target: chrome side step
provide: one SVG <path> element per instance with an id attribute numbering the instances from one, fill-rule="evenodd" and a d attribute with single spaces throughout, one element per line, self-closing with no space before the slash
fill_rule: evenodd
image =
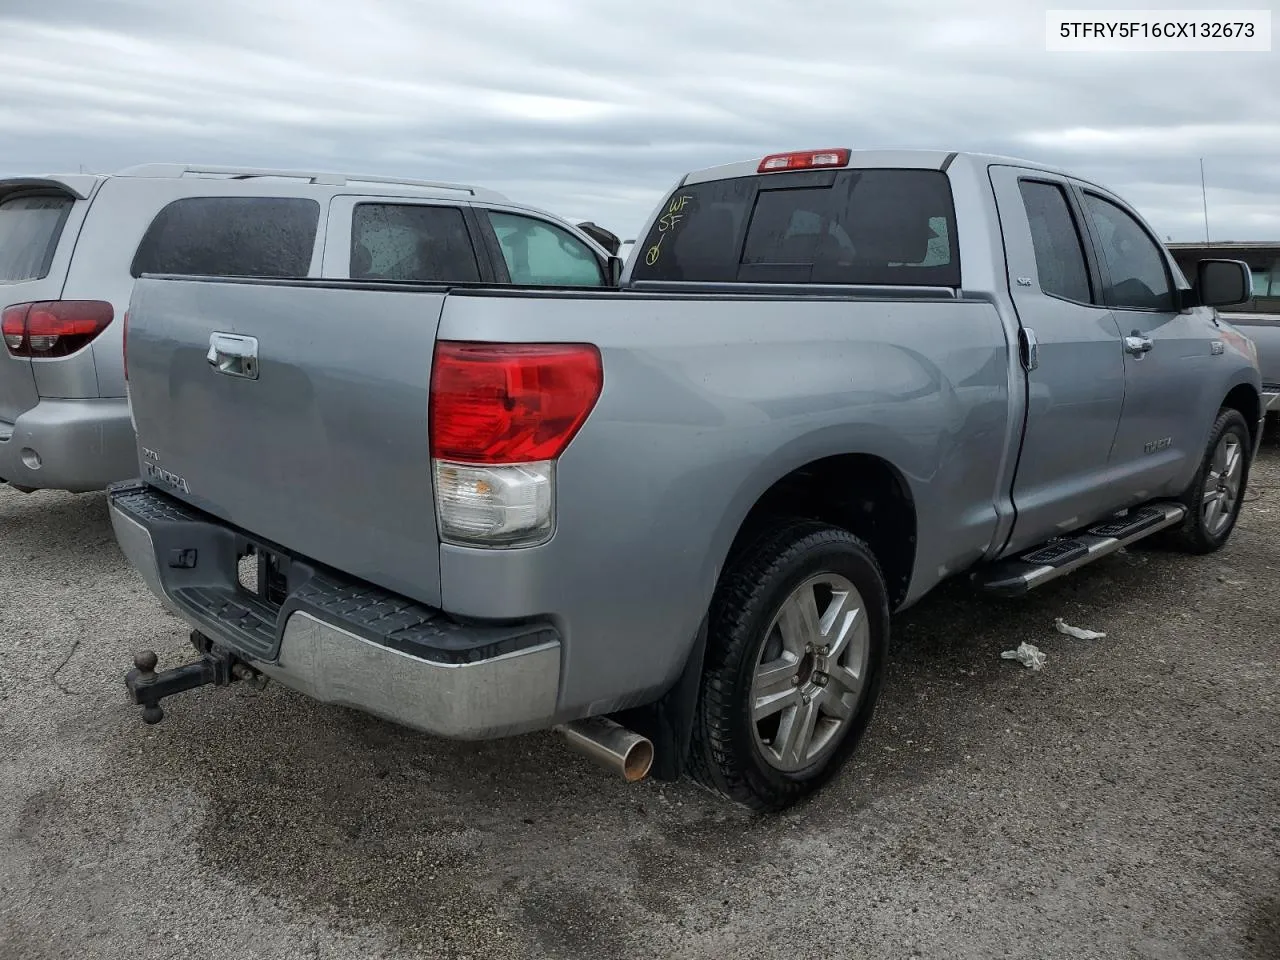
<path id="1" fill-rule="evenodd" d="M 1130 544 L 1181 522 L 1186 515 L 1186 507 L 1181 503 L 1157 502 L 1130 511 L 1125 515 L 1101 522 L 1069 536 L 1058 538 L 1013 558 L 998 561 L 973 573 L 971 579 L 978 588 L 989 594 L 1009 597 L 1020 596 L 1039 586 L 1056 579 Z"/>

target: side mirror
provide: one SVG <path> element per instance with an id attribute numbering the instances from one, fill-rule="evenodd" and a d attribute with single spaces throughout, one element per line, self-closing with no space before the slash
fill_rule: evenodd
<path id="1" fill-rule="evenodd" d="M 611 255 L 617 254 L 621 244 L 620 239 L 610 231 L 591 222 L 587 221 L 577 224 L 577 227 L 601 245 Z"/>
<path id="2" fill-rule="evenodd" d="M 1235 305 L 1245 303 L 1252 299 L 1252 280 L 1250 268 L 1244 261 L 1213 259 L 1198 261 L 1197 268 L 1196 293 L 1200 305 L 1214 307 Z"/>
<path id="3" fill-rule="evenodd" d="M 609 286 L 615 287 L 619 286 L 624 268 L 625 263 L 622 258 L 615 256 L 608 257 L 608 270 Z"/>

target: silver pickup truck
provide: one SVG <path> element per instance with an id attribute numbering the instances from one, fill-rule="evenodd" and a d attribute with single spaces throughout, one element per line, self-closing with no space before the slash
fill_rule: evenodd
<path id="1" fill-rule="evenodd" d="M 148 723 L 161 719 L 160 698 L 196 685 L 274 679 L 323 701 L 351 706 L 445 738 L 489 738 L 550 727 L 629 778 L 683 774 L 754 810 L 780 810 L 816 788 L 849 757 L 871 720 L 886 657 L 891 617 L 948 578 L 968 574 L 975 589 L 1013 597 L 1155 533 L 1192 554 L 1217 550 L 1233 531 L 1260 431 L 1260 379 L 1252 346 L 1210 309 L 1247 298 L 1248 267 L 1230 260 L 1200 262 L 1191 285 L 1141 218 L 1111 191 L 1053 169 L 1006 158 L 934 152 L 863 152 L 840 149 L 783 154 L 687 174 L 654 212 L 616 289 L 526 289 L 481 284 L 141 278 L 129 311 L 125 352 L 141 479 L 108 491 L 117 541 L 157 596 L 194 626 L 195 661 L 166 671 L 144 650 L 125 680 Z"/>

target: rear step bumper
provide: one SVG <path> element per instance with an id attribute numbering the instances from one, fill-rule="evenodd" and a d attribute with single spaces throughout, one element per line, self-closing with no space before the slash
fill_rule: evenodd
<path id="1" fill-rule="evenodd" d="M 1126 516 L 1098 523 L 1084 530 L 1021 554 L 980 569 L 973 574 L 974 583 L 985 592 L 1000 596 L 1020 596 L 1043 584 L 1056 579 L 1138 540 L 1180 523 L 1186 515 L 1186 508 L 1180 503 L 1158 502 L 1130 511 Z"/>
<path id="2" fill-rule="evenodd" d="M 108 488 L 111 521 L 121 549 L 162 603 L 207 636 L 266 675 L 319 701 L 352 707 L 437 736 L 461 739 L 486 739 L 552 726 L 556 721 L 561 652 L 560 636 L 550 623 L 482 624 L 458 622 L 444 613 L 349 578 L 265 544 L 136 480 Z M 246 550 L 256 550 L 258 570 L 245 588 L 241 558 Z"/>

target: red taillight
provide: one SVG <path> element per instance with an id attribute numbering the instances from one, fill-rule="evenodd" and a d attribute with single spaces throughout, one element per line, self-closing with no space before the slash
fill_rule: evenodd
<path id="1" fill-rule="evenodd" d="M 430 396 L 431 454 L 436 459 L 475 464 L 506 464 L 553 460 L 561 454 L 593 409 L 603 386 L 602 361 L 597 347 L 585 344 L 502 344 L 441 341 L 436 346 Z"/>
<path id="2" fill-rule="evenodd" d="M 53 358 L 66 356 L 79 350 L 100 334 L 111 322 L 115 314 L 111 303 L 99 301 L 50 301 L 15 305 L 5 309 L 0 320 L 4 341 L 10 353 L 16 357 L 37 358 Z"/>
<path id="3" fill-rule="evenodd" d="M 759 173 L 832 167 L 843 167 L 848 164 L 850 157 L 850 150 L 846 148 L 823 149 L 825 150 L 791 152 L 766 156 L 759 164 L 757 172 Z"/>
<path id="4" fill-rule="evenodd" d="M 22 304 L 6 308 L 0 316 L 0 333 L 3 337 L 5 343 L 11 353 L 18 355 L 20 350 L 25 346 L 26 319 L 30 304 Z"/>
<path id="5" fill-rule="evenodd" d="M 122 352 L 123 374 L 124 381 L 128 379 L 127 344 L 129 315 L 127 310 L 122 317 Z"/>

